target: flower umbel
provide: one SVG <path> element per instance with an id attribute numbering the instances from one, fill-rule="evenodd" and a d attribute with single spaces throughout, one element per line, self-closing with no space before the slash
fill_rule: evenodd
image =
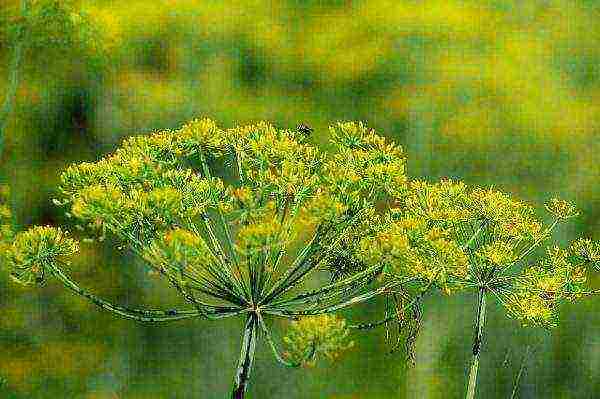
<path id="1" fill-rule="evenodd" d="M 300 363 L 306 366 L 310 366 L 314 365 L 316 358 L 321 355 L 326 357 L 330 360 L 335 360 L 343 352 L 353 347 L 355 342 L 348 340 L 349 331 L 344 319 L 334 315 L 322 315 L 320 316 L 303 318 L 299 321 L 292 323 L 288 333 L 284 339 L 287 349 L 286 355 L 288 359 L 296 363 Z"/>
<path id="2" fill-rule="evenodd" d="M 59 264 L 68 264 L 71 256 L 78 252 L 78 244 L 59 228 L 47 227 L 38 226 L 17 234 L 12 245 L 7 250 L 6 254 L 7 266 L 10 272 L 11 277 L 16 281 L 24 285 L 30 285 L 34 284 L 41 285 L 45 282 L 45 277 L 48 269 L 56 266 Z"/>

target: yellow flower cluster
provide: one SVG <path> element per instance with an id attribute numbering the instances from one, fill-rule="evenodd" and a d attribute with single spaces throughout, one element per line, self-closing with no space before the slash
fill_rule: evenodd
<path id="1" fill-rule="evenodd" d="M 64 204 L 71 203 L 71 214 L 94 227 L 108 227 L 122 234 L 124 229 L 146 230 L 146 233 L 156 228 L 163 228 L 171 226 L 182 220 L 195 217 L 211 208 L 227 209 L 230 205 L 223 182 L 215 178 L 202 178 L 191 169 L 169 168 L 140 155 L 126 156 L 133 153 L 132 146 L 126 151 L 121 151 L 96 163 L 84 163 L 70 167 L 62 176 L 62 190 L 66 197 Z M 131 146 L 134 140 L 130 140 L 129 145 Z"/>
<path id="2" fill-rule="evenodd" d="M 170 170 L 162 174 L 162 179 L 156 184 L 158 189 L 161 185 L 164 188 L 173 188 L 181 193 L 182 201 L 181 208 L 188 210 L 188 216 L 193 216 L 204 212 L 208 209 L 218 209 L 229 210 L 232 205 L 232 199 L 230 193 L 228 193 L 222 180 L 218 178 L 203 178 L 189 169 L 178 169 L 176 170 Z"/>
<path id="3" fill-rule="evenodd" d="M 461 182 L 445 179 L 435 183 L 417 181 L 409 182 L 406 193 L 397 199 L 395 208 L 391 209 L 388 217 L 374 232 L 361 237 L 355 255 L 368 265 L 383 264 L 387 272 L 400 276 L 409 276 L 428 281 L 435 280 L 444 291 L 466 287 L 464 283 L 467 279 L 473 284 L 490 281 L 524 257 L 549 234 L 550 229 L 543 229 L 532 207 L 501 192 L 491 189 L 471 188 Z M 598 256 L 599 251 L 591 241 L 582 241 L 575 244 L 574 250 L 568 256 L 559 251 L 550 252 L 546 263 L 553 266 L 539 269 L 532 268 L 521 277 L 528 283 L 517 289 L 520 297 L 534 291 L 551 290 L 553 282 L 560 281 L 560 295 L 574 295 L 582 281 L 581 270 L 570 263 L 570 257 L 576 254 L 592 263 Z M 563 201 L 555 201 L 551 208 L 561 212 L 558 218 L 563 219 L 573 214 L 573 209 Z M 546 269 L 554 270 L 549 275 Z"/>
<path id="4" fill-rule="evenodd" d="M 315 193 L 302 209 L 300 216 L 300 222 L 306 226 L 315 226 L 319 223 L 325 221 L 333 221 L 340 218 L 348 209 L 348 206 L 343 203 L 334 195 L 330 191 L 327 187 L 319 187 Z"/>
<path id="5" fill-rule="evenodd" d="M 196 208 L 201 208 L 201 199 L 224 212 L 234 211 L 232 193 L 223 189 L 222 182 L 213 180 L 210 200 L 197 196 L 198 191 L 210 192 L 196 188 L 196 195 L 191 195 L 190 185 L 199 184 L 197 174 L 186 168 L 197 154 L 204 163 L 207 156 L 234 156 L 233 162 L 242 182 L 260 202 L 267 198 L 275 198 L 279 207 L 290 207 L 292 213 L 297 214 L 307 202 L 318 213 L 328 208 L 331 216 L 345 211 L 350 205 L 360 203 L 356 200 L 365 197 L 379 198 L 382 190 L 389 195 L 398 195 L 405 185 L 404 158 L 400 148 L 390 144 L 360 123 L 340 124 L 332 130 L 340 133 L 334 135 L 333 141 L 338 144 L 340 152 L 324 166 L 324 157 L 316 148 L 305 143 L 306 137 L 298 132 L 280 130 L 265 122 L 223 131 L 210 119 L 199 119 L 188 123 L 178 130 L 157 132 L 146 136 L 127 138 L 115 153 L 94 163 L 83 163 L 69 167 L 61 176 L 61 188 L 66 197 L 65 203 L 76 202 L 73 213 L 80 216 L 86 212 L 83 207 L 89 194 L 98 197 L 100 188 L 104 187 L 109 195 L 105 199 L 121 204 L 133 201 L 144 203 L 144 194 L 170 185 L 182 193 L 182 201 L 194 197 L 199 199 Z M 164 191 L 148 196 L 151 202 L 157 195 L 162 194 L 159 204 L 174 203 L 179 199 L 177 193 Z M 193 208 L 188 202 L 186 209 Z M 96 212 L 90 210 L 90 217 Z"/>
<path id="6" fill-rule="evenodd" d="M 213 120 L 206 118 L 195 119 L 176 130 L 169 130 L 161 131 L 148 135 L 130 137 L 123 142 L 121 147 L 117 152 L 123 154 L 141 154 L 151 158 L 156 162 L 173 162 L 176 158 L 188 157 L 196 154 L 201 151 L 207 155 L 219 156 L 228 151 L 231 146 L 227 137 L 226 132 L 219 128 Z"/>
<path id="7" fill-rule="evenodd" d="M 256 220 L 246 225 L 241 226 L 238 232 L 236 246 L 238 251 L 242 254 L 248 256 L 259 252 L 264 253 L 269 252 L 274 245 L 284 245 L 283 240 L 289 239 L 289 237 L 284 237 L 282 233 L 282 227 L 280 223 L 271 216 Z"/>
<path id="8" fill-rule="evenodd" d="M 498 267 L 504 267 L 508 266 L 513 263 L 516 257 L 513 245 L 503 241 L 495 241 L 480 248 L 477 252 L 480 258 L 492 265 Z"/>
<path id="9" fill-rule="evenodd" d="M 56 264 L 56 262 L 68 263 L 70 257 L 78 251 L 78 244 L 59 228 L 37 226 L 25 231 L 17 234 L 12 244 L 7 249 L 5 255 L 7 266 L 13 279 L 24 285 L 36 284 L 40 285 L 44 283 L 47 268 Z"/>
<path id="10" fill-rule="evenodd" d="M 201 274 L 208 266 L 216 263 L 216 260 L 204 239 L 195 233 L 185 229 L 179 228 L 175 228 L 164 233 L 159 237 L 151 242 L 145 251 L 144 256 L 151 264 L 160 269 L 186 271 L 197 274 Z"/>
<path id="11" fill-rule="evenodd" d="M 552 326 L 556 325 L 556 309 L 559 303 L 564 300 L 574 300 L 580 297 L 586 281 L 586 274 L 583 265 L 573 263 L 572 253 L 570 249 L 562 249 L 556 246 L 547 249 L 546 256 L 539 264 L 531 266 L 521 273 L 515 285 L 511 301 L 508 305 L 510 311 L 525 324 Z"/>
<path id="12" fill-rule="evenodd" d="M 336 360 L 343 352 L 349 349 L 354 345 L 353 341 L 348 341 L 349 331 L 344 320 L 336 315 L 322 315 L 302 318 L 298 321 L 292 322 L 288 334 L 284 337 L 284 341 L 287 347 L 287 351 L 285 354 L 290 361 L 308 366 L 314 365 L 316 359 L 320 354 L 331 360 Z"/>
<path id="13" fill-rule="evenodd" d="M 508 307 L 509 311 L 509 315 L 515 315 L 524 326 L 532 326 L 555 327 L 557 323 L 554 304 L 552 301 L 549 301 L 538 295 L 531 293 L 524 292 L 522 295 L 511 295 Z"/>
<path id="14" fill-rule="evenodd" d="M 352 202 L 361 197 L 373 201 L 389 198 L 398 198 L 405 190 L 407 180 L 405 172 L 405 158 L 402 150 L 399 146 L 386 142 L 385 138 L 376 134 L 373 130 L 369 129 L 361 122 L 344 122 L 330 128 L 332 140 L 338 151 L 327 164 L 324 172 L 326 184 L 330 186 L 345 202 Z"/>
<path id="15" fill-rule="evenodd" d="M 479 225 L 485 222 L 497 239 L 536 240 L 542 237 L 542 227 L 540 222 L 536 220 L 533 208 L 522 202 L 513 199 L 506 194 L 492 189 L 470 188 L 463 183 L 447 179 L 434 184 L 420 181 L 411 182 L 409 192 L 400 203 L 407 208 L 406 213 L 421 215 L 431 222 L 445 227 L 460 228 L 465 225 Z"/>
<path id="16" fill-rule="evenodd" d="M 118 186 L 124 189 L 131 188 L 144 188 L 148 183 L 157 180 L 160 174 L 159 167 L 152 159 L 138 155 L 134 156 L 126 156 L 121 152 L 102 159 L 95 163 L 84 162 L 76 165 L 71 165 L 61 174 L 61 191 L 67 195 L 74 195 L 77 191 L 89 186 L 97 184 Z"/>
<path id="17" fill-rule="evenodd" d="M 464 183 L 450 180 L 443 180 L 436 184 L 432 184 L 422 181 L 410 181 L 409 190 L 403 204 L 407 209 L 407 213 L 423 216 L 427 220 L 444 225 L 448 225 L 466 221 L 473 217 L 473 213 L 467 187 Z"/>
<path id="18" fill-rule="evenodd" d="M 131 216 L 126 213 L 128 202 L 123 193 L 120 189 L 114 186 L 109 186 L 93 185 L 81 189 L 73 201 L 71 208 L 71 214 L 76 217 L 94 224 L 100 227 L 108 220 L 117 219 L 122 225 L 129 225 L 131 222 Z"/>
<path id="19" fill-rule="evenodd" d="M 385 223 L 375 235 L 362 238 L 356 255 L 367 264 L 373 264 L 382 263 L 388 272 L 403 276 L 410 276 L 429 281 L 436 281 L 447 289 L 446 280 L 448 276 L 466 277 L 469 265 L 467 256 L 463 249 L 453 240 L 449 236 L 446 230 L 435 227 L 429 227 L 425 219 L 413 216 Z"/>
<path id="20" fill-rule="evenodd" d="M 555 198 L 552 198 L 549 202 L 545 204 L 547 211 L 558 219 L 566 219 L 578 216 L 579 213 L 575 205 L 567 201 Z"/>
<path id="21" fill-rule="evenodd" d="M 71 195 L 82 188 L 93 184 L 111 184 L 126 189 L 138 188 L 148 189 L 162 181 L 164 172 L 176 167 L 180 169 L 184 164 L 185 159 L 194 155 L 203 150 L 213 155 L 220 155 L 227 149 L 225 133 L 216 127 L 215 123 L 208 119 L 195 120 L 178 130 L 172 131 L 161 131 L 145 136 L 136 136 L 126 139 L 114 153 L 94 163 L 86 162 L 70 166 L 61 176 L 61 188 L 66 194 Z"/>
<path id="22" fill-rule="evenodd" d="M 318 177 L 315 169 L 310 167 L 307 163 L 301 162 L 291 159 L 287 159 L 281 162 L 279 173 L 273 173 L 272 170 L 267 171 L 268 181 L 276 187 L 278 192 L 282 194 L 286 198 L 292 198 L 301 199 L 301 194 L 312 194 L 318 182 Z M 305 193 L 302 192 L 306 190 L 310 190 Z"/>
<path id="23" fill-rule="evenodd" d="M 188 151 L 193 151 L 197 145 L 205 151 L 213 155 L 221 155 L 228 150 L 229 146 L 226 132 L 219 128 L 213 120 L 206 118 L 195 119 L 182 127 L 177 133 L 177 139 L 182 142 L 184 147 L 187 147 Z"/>
<path id="24" fill-rule="evenodd" d="M 330 132 L 332 137 L 332 141 L 340 147 L 351 149 L 376 150 L 378 155 L 383 158 L 398 159 L 404 159 L 404 155 L 401 148 L 392 144 L 386 142 L 385 138 L 376 134 L 374 130 L 368 128 L 363 122 L 340 122 L 330 128 Z"/>
<path id="25" fill-rule="evenodd" d="M 536 240 L 541 238 L 542 230 L 541 223 L 535 217 L 535 211 L 532 207 L 521 201 L 513 199 L 507 194 L 491 189 L 475 188 L 470 195 L 472 199 L 475 214 L 491 226 L 499 238 L 522 240 Z"/>
<path id="26" fill-rule="evenodd" d="M 322 162 L 322 156 L 316 148 L 300 141 L 294 132 L 284 130 L 279 130 L 264 121 L 257 124 L 231 129 L 226 133 L 235 150 L 242 176 L 257 188 L 265 188 L 280 195 L 284 198 L 290 198 L 296 201 L 300 201 L 312 193 L 318 182 L 318 171 Z"/>
<path id="27" fill-rule="evenodd" d="M 580 262 L 590 264 L 598 270 L 600 270 L 600 241 L 593 241 L 590 239 L 582 238 L 575 241 L 570 247 L 570 249 L 574 256 L 576 256 Z"/>
<path id="28" fill-rule="evenodd" d="M 71 209 L 72 215 L 85 222 L 89 223 L 90 227 L 109 229 L 122 236 L 126 232 L 138 232 L 141 237 L 152 233 L 157 229 L 168 228 L 188 219 L 196 216 L 207 208 L 207 202 L 203 202 L 202 196 L 207 192 L 210 197 L 215 187 L 202 181 L 198 186 L 189 185 L 184 192 L 169 186 L 155 188 L 148 191 L 134 189 L 126 192 L 114 186 L 107 186 L 95 185 L 81 189 L 74 198 Z"/>

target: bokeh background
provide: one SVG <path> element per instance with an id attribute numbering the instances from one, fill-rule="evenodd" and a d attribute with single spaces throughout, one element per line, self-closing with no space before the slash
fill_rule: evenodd
<path id="1" fill-rule="evenodd" d="M 226 127 L 266 119 L 283 128 L 305 123 L 314 128 L 313 142 L 327 148 L 328 125 L 339 120 L 361 120 L 406 148 L 409 176 L 430 179 L 457 177 L 470 184 L 492 185 L 538 205 L 555 194 L 577 202 L 583 215 L 555 235 L 562 242 L 581 234 L 600 240 L 600 2 L 593 0 L 427 0 L 314 1 L 81 0 L 74 5 L 96 25 L 95 45 L 69 45 L 56 51 L 48 45 L 29 51 L 15 109 L 7 126 L 7 147 L 1 159 L 0 180 L 12 186 L 12 204 L 18 228 L 40 223 L 73 226 L 52 203 L 60 170 L 74 161 L 94 160 L 115 148 L 124 137 L 177 126 L 194 117 L 210 116 Z M 51 282 L 42 290 L 25 290 L 1 275 L 0 284 L 0 398 L 154 399 L 165 398 L 221 398 L 229 390 L 239 349 L 241 321 L 187 321 L 161 326 L 140 325 L 105 314 Z M 250 398 L 457 398 L 463 396 L 471 345 L 475 298 L 461 295 L 426 299 L 424 327 L 416 348 L 416 366 L 407 367 L 402 351 L 390 356 L 384 330 L 354 335 L 357 347 L 336 363 L 322 362 L 312 369 L 288 370 L 276 364 L 266 346 L 259 347 Z M 510 398 L 518 370 L 524 365 L 517 398 L 600 398 L 600 299 L 561 308 L 561 325 L 552 332 L 522 328 L 495 304 L 490 310 L 479 382 L 480 398 Z M 178 301 L 164 284 L 145 274 L 137 260 L 118 252 L 108 243 L 83 246 L 82 258 L 73 266 L 73 276 L 97 293 L 121 303 L 165 308 Z M 10 48 L 8 36 L 0 35 L 0 99 L 6 89 Z M 381 317 L 384 304 L 376 301 L 347 313 L 356 321 Z M 0 0 L 0 23 L 7 23 L 18 7 L 16 0 Z"/>

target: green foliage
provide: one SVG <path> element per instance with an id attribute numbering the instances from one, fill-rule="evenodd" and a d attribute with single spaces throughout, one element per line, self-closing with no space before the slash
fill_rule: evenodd
<path id="1" fill-rule="evenodd" d="M 555 235 L 561 241 L 583 233 L 596 239 L 598 184 L 597 172 L 599 84 L 597 7 L 588 7 L 592 2 L 529 2 L 499 1 L 435 2 L 425 7 L 413 1 L 328 2 L 318 1 L 302 8 L 262 1 L 235 5 L 241 12 L 233 14 L 231 3 L 198 1 L 154 2 L 135 0 L 119 3 L 93 0 L 81 2 L 103 32 L 118 40 L 116 59 L 107 77 L 90 82 L 81 78 L 86 56 L 48 57 L 41 51 L 19 91 L 19 108 L 7 126 L 8 144 L 3 173 L 12 181 L 15 221 L 27 224 L 62 220 L 59 211 L 45 207 L 56 185 L 57 170 L 73 160 L 94 159 L 123 136 L 160 127 L 177 126 L 192 115 L 210 113 L 226 123 L 266 118 L 281 126 L 294 126 L 301 120 L 316 128 L 313 143 L 324 144 L 329 120 L 364 118 L 401 144 L 410 155 L 409 174 L 432 180 L 440 176 L 458 176 L 471 184 L 490 184 L 538 203 L 551 191 L 578 200 L 582 215 Z M 3 373 L 23 397 L 44 397 L 58 390 L 57 396 L 84 396 L 78 391 L 62 392 L 64 384 L 81 391 L 95 391 L 81 365 L 94 363 L 77 359 L 59 372 L 36 361 L 49 358 L 33 344 L 14 351 L 14 334 L 39 343 L 42 327 L 55 331 L 70 330 L 70 334 L 54 333 L 56 352 L 96 353 L 100 365 L 117 356 L 151 365 L 154 356 L 162 356 L 161 377 L 165 391 L 158 391 L 156 370 L 141 366 L 121 389 L 117 381 L 109 388 L 121 397 L 185 395 L 197 390 L 210 397 L 213 386 L 196 381 L 196 386 L 174 383 L 177 370 L 170 351 L 136 353 L 137 345 L 109 344 L 108 354 L 97 350 L 108 337 L 137 336 L 142 346 L 165 342 L 169 328 L 148 334 L 144 325 L 105 322 L 108 316 L 86 312 L 85 304 L 48 291 L 32 298 L 4 280 L 4 341 Z M 596 391 L 593 380 L 571 367 L 594 357 L 594 351 L 580 350 L 595 330 L 594 303 L 571 308 L 556 332 L 561 338 L 536 358 L 539 395 L 558 396 L 565 390 L 582 397 Z M 83 246 L 78 272 L 87 285 L 118 299 L 159 301 L 146 284 L 132 279 L 129 256 L 117 256 L 105 245 Z M 362 397 L 371 395 L 396 396 L 407 395 L 398 368 L 382 368 L 370 384 L 356 386 L 351 376 L 362 375 L 365 365 L 380 365 L 387 357 L 375 338 L 364 342 L 371 352 L 370 361 L 345 367 L 348 378 L 335 384 L 317 374 L 308 378 L 318 385 L 313 393 L 303 373 L 290 376 L 307 382 L 307 391 L 296 396 L 322 396 L 343 391 Z M 430 372 L 410 377 L 427 383 L 423 396 L 453 396 L 459 383 L 457 343 L 442 354 L 418 358 L 424 370 L 441 361 L 445 365 L 432 381 Z M 510 321 L 500 321 L 499 332 L 508 338 L 491 351 L 514 350 L 531 331 L 512 331 Z M 450 301 L 428 301 L 428 326 L 444 315 L 448 308 L 470 298 L 460 295 Z M 444 325 L 430 345 L 459 342 L 471 333 Z M 350 255 L 331 258 L 335 270 L 365 268 Z M 37 303 L 51 301 L 54 314 L 33 323 L 28 321 L 48 308 Z M 498 394 L 499 377 L 490 379 L 481 396 Z M 86 121 L 72 117 L 71 101 L 81 101 Z M 16 0 L 3 1 L 0 16 L 16 14 Z M 254 396 L 268 396 L 277 383 L 265 380 Z M 190 322 L 177 329 L 178 334 L 199 339 Z M 77 316 L 86 318 L 77 324 L 95 332 L 95 340 L 71 325 Z M 218 368 L 224 360 L 220 353 L 202 362 Z M 91 346 L 81 350 L 71 350 L 72 341 L 79 339 Z M 220 341 L 212 334 L 204 337 L 209 346 Z M 30 376 L 52 379 L 39 385 Z M 93 371 L 98 378 L 112 364 Z M 180 361 L 194 362 L 192 350 Z M 1 39 L 4 51 L 11 51 L 7 41 Z M 450 324 L 460 323 L 461 317 L 451 317 Z M 213 383 L 224 384 L 220 374 Z M 28 360 L 26 367 L 14 366 Z M 589 275 L 590 285 L 598 281 Z"/>
<path id="2" fill-rule="evenodd" d="M 30 56 L 39 57 L 43 54 L 47 56 L 57 52 L 71 51 L 75 48 L 92 50 L 92 52 L 100 50 L 101 37 L 100 32 L 91 21 L 88 15 L 77 6 L 75 1 L 65 0 L 24 0 L 21 14 L 15 9 L 14 13 L 7 12 L 5 15 L 8 20 L 3 26 L 9 43 L 25 42 Z"/>

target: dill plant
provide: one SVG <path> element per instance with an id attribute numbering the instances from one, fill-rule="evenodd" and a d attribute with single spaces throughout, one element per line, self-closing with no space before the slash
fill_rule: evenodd
<path id="1" fill-rule="evenodd" d="M 409 360 L 421 325 L 423 296 L 439 292 L 445 295 L 470 290 L 478 296 L 472 362 L 469 373 L 467 398 L 474 398 L 488 298 L 497 299 L 523 325 L 555 326 L 557 305 L 596 293 L 585 288 L 587 266 L 600 266 L 600 244 L 584 238 L 565 248 L 550 246 L 545 257 L 534 258 L 535 249 L 550 238 L 553 228 L 577 214 L 575 208 L 565 201 L 553 200 L 546 204 L 555 221 L 545 227 L 530 206 L 494 189 L 470 188 L 458 181 L 445 180 L 435 183 L 407 180 L 403 150 L 360 123 L 340 123 L 330 128 L 332 153 L 323 153 L 307 142 L 308 129 L 280 130 L 265 122 L 224 130 L 207 118 L 190 122 L 179 129 L 126 139 L 118 150 L 96 162 L 71 165 L 61 176 L 60 198 L 55 200 L 83 229 L 99 239 L 110 235 L 139 257 L 187 301 L 189 309 L 153 310 L 134 309 L 114 304 L 84 289 L 68 275 L 69 260 L 77 254 L 79 243 L 58 227 L 35 227 L 15 235 L 6 224 L 3 228 L 2 258 L 13 279 L 26 286 L 41 286 L 50 276 L 100 308 L 139 322 L 158 323 L 192 318 L 219 319 L 240 316 L 245 322 L 241 337 L 241 347 L 231 398 L 244 398 L 249 382 L 256 346 L 261 339 L 270 347 L 276 360 L 289 368 L 312 364 L 320 357 L 334 359 L 353 345 L 348 333 L 354 329 L 366 330 L 393 323 L 405 334 Z M 341 310 L 382 295 L 392 299 L 393 313 L 369 324 L 350 324 L 339 315 Z M 289 320 L 287 335 L 273 332 L 273 319 Z"/>
<path id="2" fill-rule="evenodd" d="M 588 273 L 593 269 L 600 270 L 600 243 L 583 238 L 574 241 L 564 248 L 550 243 L 542 256 L 535 256 L 536 250 L 541 244 L 550 240 L 552 232 L 559 224 L 577 216 L 578 212 L 572 204 L 564 200 L 552 199 L 544 206 L 553 219 L 547 227 L 539 220 L 533 207 L 497 190 L 478 187 L 469 187 L 462 182 L 446 179 L 436 183 L 411 181 L 405 195 L 374 229 L 374 233 L 351 242 L 347 250 L 367 265 L 384 264 L 387 271 L 401 278 L 412 277 L 423 286 L 413 297 L 416 302 L 436 290 L 446 295 L 468 290 L 476 294 L 478 299 L 474 327 L 472 358 L 468 376 L 466 398 L 471 399 L 475 397 L 477 377 L 483 342 L 485 321 L 488 300 L 493 299 L 506 309 L 508 315 L 517 320 L 524 326 L 553 327 L 557 326 L 557 309 L 561 303 L 599 294 L 600 290 L 588 290 L 585 285 Z M 397 316 L 403 309 L 396 304 L 394 314 L 380 321 L 357 326 L 357 328 L 369 329 L 394 321 L 402 328 L 403 318 Z"/>
<path id="3" fill-rule="evenodd" d="M 99 60 L 98 56 L 102 53 L 100 34 L 90 19 L 88 15 L 77 7 L 74 1 L 68 0 L 19 0 L 14 6 L 2 5 L 7 8 L 0 18 L 0 40 L 10 51 L 8 67 L 8 84 L 0 110 L 0 155 L 3 151 L 5 128 L 15 104 L 18 90 L 23 79 L 24 71 L 29 62 L 42 62 L 46 69 L 50 59 L 56 59 L 56 55 L 67 52 L 71 52 L 75 49 L 84 51 L 89 54 L 94 54 L 95 62 Z"/>
<path id="4" fill-rule="evenodd" d="M 279 362 L 291 368 L 312 363 L 321 356 L 332 358 L 352 346 L 345 320 L 333 314 L 348 306 L 365 301 L 404 283 L 402 279 L 385 273 L 382 264 L 368 266 L 346 262 L 347 256 L 342 250 L 345 241 L 368 229 L 379 202 L 390 203 L 404 193 L 407 180 L 404 171 L 405 160 L 402 150 L 360 124 L 348 123 L 332 128 L 335 153 L 328 156 L 306 142 L 306 131 L 279 130 L 267 123 L 223 130 L 209 119 L 194 121 L 177 130 L 129 138 L 112 154 L 94 163 L 83 163 L 69 167 L 61 176 L 61 198 L 56 200 L 82 228 L 94 231 L 100 239 L 110 234 L 146 262 L 149 268 L 158 273 L 189 303 L 191 309 L 163 311 L 132 309 L 111 303 L 82 288 L 68 275 L 69 259 L 76 255 L 79 244 L 58 227 L 37 227 L 17 234 L 5 248 L 4 259 L 13 279 L 25 285 L 42 285 L 50 275 L 63 283 L 67 288 L 102 308 L 124 317 L 143 322 L 165 322 L 197 317 L 215 320 L 239 315 L 245 320 L 239 361 L 231 397 L 240 398 L 245 394 L 259 337 L 263 336 Z M 273 317 L 290 320 L 289 332 L 279 343 L 271 328 Z M 210 168 L 216 160 L 224 162 L 235 179 L 227 181 Z"/>

